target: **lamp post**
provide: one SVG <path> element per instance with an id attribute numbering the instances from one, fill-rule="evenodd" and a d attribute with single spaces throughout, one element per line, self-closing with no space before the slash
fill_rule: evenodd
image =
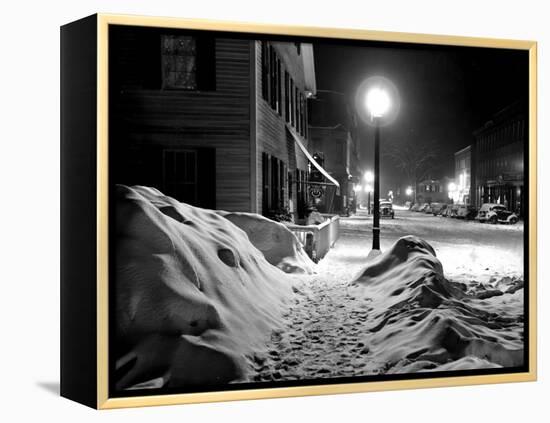
<path id="1" fill-rule="evenodd" d="M 374 123 L 374 192 L 373 235 L 372 250 L 380 250 L 380 208 L 379 204 L 380 196 L 380 124 L 379 119 L 383 117 L 390 107 L 390 99 L 388 93 L 382 88 L 374 87 L 367 91 L 366 100 L 366 107 Z"/>
<path id="2" fill-rule="evenodd" d="M 358 113 L 362 120 L 370 126 L 374 127 L 374 176 L 373 181 L 374 201 L 372 250 L 380 250 L 380 142 L 380 137 L 381 127 L 388 125 L 393 122 L 399 112 L 400 104 L 399 96 L 396 88 L 394 84 L 386 78 L 378 76 L 373 76 L 368 78 L 360 85 L 356 95 L 356 105 Z"/>

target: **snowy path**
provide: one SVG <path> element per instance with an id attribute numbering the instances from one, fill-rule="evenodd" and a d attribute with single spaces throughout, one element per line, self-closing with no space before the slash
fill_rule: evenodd
<path id="1" fill-rule="evenodd" d="M 385 367 L 378 368 L 369 358 L 368 333 L 365 329 L 372 307 L 363 299 L 355 299 L 348 285 L 365 266 L 371 245 L 372 219 L 362 213 L 341 221 L 341 236 L 336 245 L 318 265 L 316 275 L 299 277 L 294 302 L 284 316 L 284 327 L 273 332 L 266 351 L 254 355 L 255 381 L 263 381 L 344 377 L 385 372 Z M 485 283 L 503 275 L 522 274 L 522 226 L 494 226 L 437 217 L 405 211 L 397 211 L 395 220 L 382 220 L 382 250 L 388 249 L 399 237 L 411 234 L 429 240 L 436 250 L 448 278 L 458 281 L 464 281 L 474 277 Z"/>
<path id="2" fill-rule="evenodd" d="M 370 307 L 364 300 L 360 300 L 351 295 L 348 289 L 348 284 L 365 265 L 370 248 L 370 239 L 359 233 L 342 234 L 337 244 L 318 265 L 316 276 L 301 276 L 294 302 L 285 315 L 285 328 L 272 332 L 271 341 L 266 353 L 256 354 L 255 361 L 257 374 L 254 380 L 259 381 L 305 379 L 316 379 L 326 377 L 345 377 L 363 374 L 367 362 L 366 357 L 369 351 L 364 340 L 365 332 L 364 327 L 367 320 Z"/>

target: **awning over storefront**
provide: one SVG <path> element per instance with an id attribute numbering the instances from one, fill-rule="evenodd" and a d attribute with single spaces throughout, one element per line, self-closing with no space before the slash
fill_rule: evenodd
<path id="1" fill-rule="evenodd" d="M 300 149 L 304 154 L 312 165 L 332 184 L 336 186 L 337 194 L 338 196 L 340 192 L 340 186 L 339 182 L 332 177 L 310 154 L 307 149 L 302 143 L 299 137 L 294 130 L 290 125 L 286 124 L 287 129 L 293 137 L 294 140 Z"/>

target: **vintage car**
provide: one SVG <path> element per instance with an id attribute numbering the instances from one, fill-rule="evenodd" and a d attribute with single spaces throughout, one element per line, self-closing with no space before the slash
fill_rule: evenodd
<path id="1" fill-rule="evenodd" d="M 421 205 L 418 210 L 420 212 L 426 212 L 426 210 L 430 207 L 430 203 L 425 203 Z"/>
<path id="2" fill-rule="evenodd" d="M 453 204 L 448 207 L 448 216 L 454 218 L 458 217 L 457 216 L 459 205 L 455 204 Z"/>
<path id="3" fill-rule="evenodd" d="M 443 217 L 449 217 L 451 216 L 452 204 L 448 204 L 446 208 L 441 211 L 440 214 Z"/>
<path id="4" fill-rule="evenodd" d="M 410 207 L 410 211 L 418 212 L 417 211 L 419 210 L 420 206 L 420 204 L 419 203 L 415 203 Z"/>
<path id="5" fill-rule="evenodd" d="M 456 212 L 455 211 L 456 216 L 454 217 L 467 220 L 471 220 L 475 218 L 476 216 L 476 211 L 475 207 L 467 205 L 462 204 L 458 204 L 460 205 L 457 205 Z"/>
<path id="6" fill-rule="evenodd" d="M 380 200 L 380 217 L 389 217 L 394 218 L 394 213 L 393 206 L 391 202 L 386 200 Z"/>
<path id="7" fill-rule="evenodd" d="M 442 215 L 443 213 L 447 208 L 447 204 L 445 203 L 432 203 L 430 209 L 431 209 L 431 213 L 435 216 Z"/>
<path id="8" fill-rule="evenodd" d="M 508 223 L 513 224 L 517 223 L 519 219 L 517 215 L 513 212 L 508 210 L 505 206 L 501 204 L 491 203 L 486 203 L 482 205 L 477 214 L 476 219 L 481 222 L 487 222 L 495 224 L 500 222 L 501 223 Z"/>

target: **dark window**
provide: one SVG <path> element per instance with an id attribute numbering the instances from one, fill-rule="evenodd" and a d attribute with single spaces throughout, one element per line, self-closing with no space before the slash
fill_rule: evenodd
<path id="1" fill-rule="evenodd" d="M 269 103 L 272 109 L 282 116 L 282 89 L 282 64 L 274 47 L 262 41 L 261 61 L 262 63 L 262 98 Z"/>
<path id="2" fill-rule="evenodd" d="M 288 172 L 287 165 L 281 160 L 264 152 L 262 155 L 262 183 L 263 187 L 262 194 L 262 213 L 266 215 L 275 210 L 282 208 L 286 203 L 288 185 L 291 183 L 288 178 Z"/>
<path id="3" fill-rule="evenodd" d="M 281 185 L 280 184 L 280 171 L 279 160 L 275 157 L 271 156 L 271 198 L 270 209 L 274 210 L 279 208 L 280 194 Z"/>
<path id="4" fill-rule="evenodd" d="M 162 88 L 167 89 L 198 90 L 215 90 L 215 39 L 210 37 L 197 37 L 188 35 L 170 34 L 162 34 L 160 38 Z"/>
<path id="5" fill-rule="evenodd" d="M 195 149 L 167 149 L 163 151 L 162 160 L 163 184 L 162 191 L 166 194 L 173 197 L 182 202 L 201 207 L 210 208 L 215 208 L 215 173 L 211 170 L 215 168 L 215 150 L 211 148 L 197 148 Z"/>
<path id="6" fill-rule="evenodd" d="M 282 94 L 281 73 L 281 62 L 277 57 L 276 80 L 276 109 L 278 113 L 282 116 Z"/>
<path id="7" fill-rule="evenodd" d="M 290 122 L 292 126 L 295 126 L 296 121 L 295 120 L 295 112 L 294 93 L 295 93 L 294 86 L 294 82 L 291 78 L 290 81 L 290 88 L 289 92 L 290 96 L 289 95 L 290 113 Z"/>
<path id="8" fill-rule="evenodd" d="M 171 88 L 192 90 L 197 89 L 196 58 L 197 53 L 196 38 L 191 36 L 171 35 L 161 35 L 161 56 L 162 66 L 163 88 Z"/>
<path id="9" fill-rule="evenodd" d="M 285 89 L 285 121 L 290 124 L 290 77 L 289 73 L 285 70 L 285 83 L 284 81 Z"/>
<path id="10" fill-rule="evenodd" d="M 262 193 L 262 212 L 265 216 L 267 214 L 270 208 L 270 187 L 271 183 L 270 172 L 270 159 L 268 154 L 264 152 L 262 155 L 262 184 L 263 188 Z"/>
<path id="11" fill-rule="evenodd" d="M 299 104 L 299 92 L 298 87 L 295 87 L 294 98 L 294 102 L 295 122 L 295 128 L 296 128 L 298 132 L 300 132 L 300 128 L 301 122 L 300 123 Z"/>
<path id="12" fill-rule="evenodd" d="M 287 179 L 288 177 L 288 195 L 289 199 L 291 199 L 293 195 L 293 175 L 291 171 L 289 171 L 288 174 Z"/>
<path id="13" fill-rule="evenodd" d="M 262 96 L 264 100 L 269 101 L 269 95 L 270 91 L 269 90 L 270 83 L 269 72 L 269 51 L 268 46 L 266 42 L 262 42 L 261 46 L 262 46 L 261 58 L 262 74 Z"/>
<path id="14" fill-rule="evenodd" d="M 270 62 L 270 73 L 269 71 L 270 79 L 270 104 L 272 109 L 276 110 L 276 53 L 274 48 L 270 44 L 269 48 Z"/>

